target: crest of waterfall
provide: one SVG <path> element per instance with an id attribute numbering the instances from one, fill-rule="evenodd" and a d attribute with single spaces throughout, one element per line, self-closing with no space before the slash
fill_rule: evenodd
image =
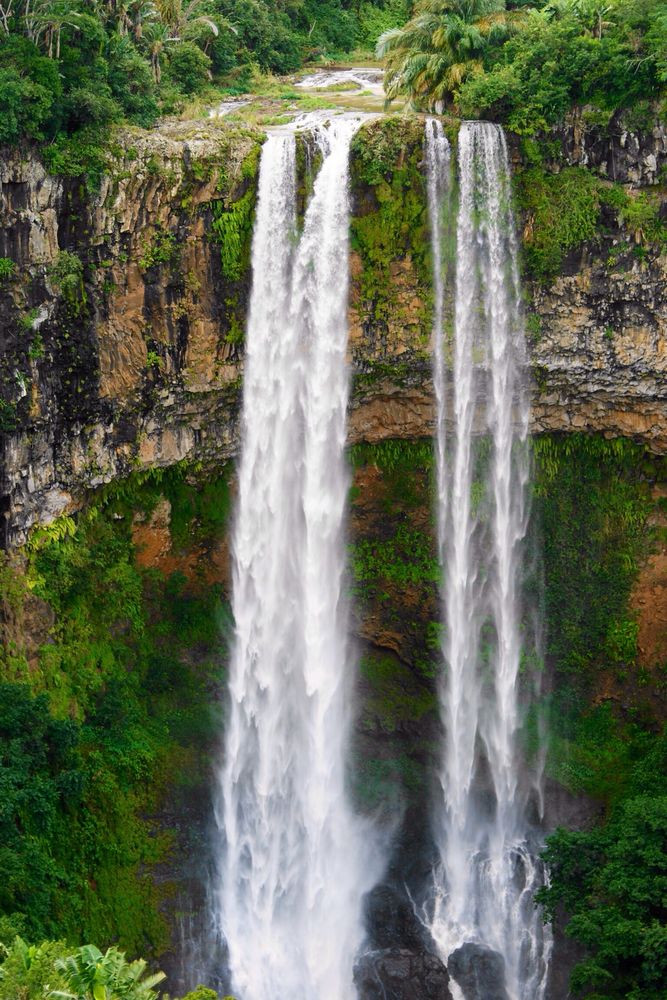
<path id="1" fill-rule="evenodd" d="M 363 936 L 361 899 L 375 879 L 367 832 L 353 815 L 346 796 L 345 759 L 350 718 L 350 656 L 345 595 L 345 515 L 348 475 L 344 454 L 348 392 L 347 327 L 349 195 L 348 190 L 349 145 L 359 121 L 334 118 L 313 128 L 323 158 L 299 237 L 296 230 L 295 135 L 271 134 L 263 147 L 252 254 L 253 282 L 248 322 L 239 489 L 233 540 L 233 610 L 235 625 L 219 809 L 222 861 L 216 905 L 218 924 L 227 944 L 233 989 L 242 1000 L 336 1000 L 353 995 L 353 961 Z"/>
<path id="2" fill-rule="evenodd" d="M 440 695 L 444 742 L 440 771 L 441 807 L 436 823 L 441 858 L 430 930 L 445 958 L 467 941 L 483 945 L 504 956 L 507 995 L 513 1000 L 539 1000 L 545 993 L 551 939 L 532 900 L 545 875 L 536 857 L 540 838 L 531 832 L 527 814 L 533 782 L 520 758 L 518 739 L 521 720 L 520 666 L 532 640 L 523 632 L 529 616 L 522 595 L 524 553 L 528 523 L 527 492 L 530 468 L 528 445 L 529 402 L 526 387 L 526 355 L 521 311 L 516 239 L 511 209 L 509 160 L 502 128 L 485 122 L 464 122 L 459 133 L 455 284 L 452 344 L 444 329 L 443 220 L 449 201 L 449 148 L 440 123 L 431 119 L 426 126 L 426 160 L 434 274 L 434 378 L 437 407 L 436 450 L 439 546 L 443 576 L 443 674 Z"/>

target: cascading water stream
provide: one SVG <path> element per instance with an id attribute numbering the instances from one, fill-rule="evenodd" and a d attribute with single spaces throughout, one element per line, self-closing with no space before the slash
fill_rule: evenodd
<path id="1" fill-rule="evenodd" d="M 345 758 L 350 718 L 350 653 L 347 640 L 344 519 L 348 481 L 344 454 L 348 389 L 346 358 L 349 201 L 348 188 L 349 145 L 359 122 L 335 118 L 313 130 L 323 158 L 299 238 L 296 229 L 295 134 L 271 134 L 263 147 L 253 248 L 253 284 L 248 325 L 239 490 L 233 545 L 233 609 L 236 632 L 229 679 L 230 701 L 222 769 L 219 820 L 223 858 L 216 912 L 228 948 L 233 990 L 243 1000 L 340 1000 L 353 995 L 353 961 L 362 938 L 361 898 L 375 880 L 368 835 L 352 813 L 346 797 Z"/>
<path id="2" fill-rule="evenodd" d="M 516 240 L 510 204 L 509 166 L 503 131 L 490 123 L 464 122 L 459 133 L 459 192 L 452 373 L 448 389 L 445 342 L 442 216 L 449 199 L 449 149 L 440 122 L 429 120 L 425 134 L 434 271 L 434 377 L 437 405 L 436 447 L 439 549 L 443 571 L 443 656 L 445 667 L 440 696 L 445 743 L 441 767 L 442 809 L 437 825 L 441 859 L 431 930 L 445 959 L 466 941 L 485 946 L 504 957 L 507 995 L 514 1000 L 539 1000 L 544 996 L 551 940 L 532 899 L 543 877 L 526 814 L 532 782 L 520 762 L 517 743 L 521 721 L 519 679 L 522 651 L 531 639 L 522 635 L 522 562 L 527 530 L 528 432 L 529 406 L 525 383 L 526 358 L 520 303 Z"/>

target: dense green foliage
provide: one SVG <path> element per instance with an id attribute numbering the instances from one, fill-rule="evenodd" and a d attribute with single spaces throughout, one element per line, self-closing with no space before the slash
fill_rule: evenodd
<path id="1" fill-rule="evenodd" d="M 166 979 L 163 972 L 148 972 L 146 960 L 140 959 L 131 961 L 115 947 L 110 947 L 103 954 L 95 945 L 85 945 L 74 949 L 62 941 L 44 941 L 36 945 L 28 944 L 18 935 L 6 944 L 8 926 L 4 926 L 0 917 L 0 1000 L 156 1000 L 161 994 L 154 989 Z M 219 1000 L 215 991 L 199 986 L 185 996 L 182 1000 Z"/>
<path id="2" fill-rule="evenodd" d="M 359 192 L 351 225 L 351 246 L 359 255 L 362 267 L 359 277 L 359 292 L 364 305 L 364 314 L 377 325 L 404 322 L 406 326 L 419 322 L 427 337 L 430 323 L 430 296 L 431 292 L 428 226 L 424 180 L 421 169 L 423 134 L 421 123 L 388 118 L 370 124 L 353 139 L 351 164 L 353 193 Z M 419 288 L 421 309 L 418 313 L 412 300 L 408 310 L 400 300 L 400 284 L 391 268 L 399 262 L 401 267 L 413 268 L 413 279 Z"/>
<path id="3" fill-rule="evenodd" d="M 180 467 L 163 474 L 136 477 L 104 490 L 77 522 L 65 517 L 32 536 L 26 574 L 4 562 L 0 568 L 3 602 L 2 684 L 0 688 L 0 786 L 3 792 L 0 813 L 0 909 L 29 940 L 63 937 L 75 944 L 83 940 L 116 941 L 135 954 L 155 954 L 164 948 L 166 931 L 150 866 L 169 857 L 173 835 L 153 819 L 166 783 L 189 782 L 195 753 L 200 753 L 215 726 L 208 707 L 220 667 L 221 589 L 175 571 L 168 576 L 137 566 L 132 533 L 133 518 L 148 516 L 162 496 L 171 502 L 171 544 L 176 557 L 183 545 L 207 546 L 220 536 L 230 507 L 225 475 L 194 488 Z M 32 633 L 41 643 L 37 650 L 24 647 L 25 618 L 32 614 Z"/>
<path id="4" fill-rule="evenodd" d="M 146 962 L 142 959 L 128 962 L 123 953 L 111 946 L 103 955 L 94 945 L 86 945 L 79 948 L 75 953 L 55 960 L 55 969 L 66 982 L 66 989 L 52 993 L 53 1000 L 116 1000 L 157 1000 L 158 995 L 153 988 L 166 978 L 163 972 L 146 975 Z"/>
<path id="5" fill-rule="evenodd" d="M 550 866 L 553 881 L 540 895 L 552 916 L 561 903 L 570 917 L 566 933 L 585 945 L 591 956 L 578 965 L 571 980 L 574 989 L 603 1000 L 626 997 L 635 1000 L 662 1000 L 667 979 L 667 912 L 665 906 L 667 883 L 667 731 L 655 736 L 636 726 L 622 731 L 607 712 L 603 720 L 597 719 L 595 749 L 603 754 L 603 762 L 591 760 L 592 769 L 606 774 L 613 797 L 606 823 L 589 831 L 559 831 L 549 839 L 545 857 Z"/>
<path id="6" fill-rule="evenodd" d="M 47 163 L 54 172 L 77 174 L 96 155 L 110 124 L 125 121 L 148 126 L 160 113 L 178 110 L 185 96 L 202 91 L 213 80 L 236 91 L 248 85 L 251 69 L 287 73 L 298 69 L 306 59 L 350 51 L 360 44 L 371 48 L 382 30 L 405 19 L 407 12 L 404 0 L 292 0 L 287 4 L 274 0 L 4 0 L 0 5 L 0 143 L 14 143 L 23 137 L 49 141 Z"/>
<path id="7" fill-rule="evenodd" d="M 615 267 L 618 259 L 628 255 L 630 259 L 644 259 L 649 252 L 662 253 L 667 247 L 667 225 L 662 217 L 660 194 L 644 190 L 632 191 L 620 185 L 605 181 L 583 167 L 563 166 L 557 173 L 545 166 L 538 144 L 533 139 L 523 139 L 523 153 L 528 165 L 514 176 L 517 202 L 524 221 L 523 244 L 523 262 L 529 274 L 541 281 L 550 281 L 561 272 L 564 257 L 587 241 L 601 250 L 605 234 L 613 233 L 615 241 L 609 252 L 607 263 L 611 267 Z"/>
<path id="8" fill-rule="evenodd" d="M 12 939 L 11 935 L 12 931 L 9 927 L 3 928 L 0 923 L 0 1000 L 43 1000 L 49 990 L 62 989 L 65 983 L 55 966 L 56 961 L 67 956 L 73 950 L 63 941 L 44 941 L 37 945 L 29 945 L 18 935 Z"/>
<path id="9" fill-rule="evenodd" d="M 541 894 L 549 912 L 556 917 L 564 907 L 567 933 L 585 946 L 590 955 L 574 971 L 573 988 L 599 1000 L 627 997 L 654 1000 L 663 997 L 666 969 L 667 914 L 664 903 L 667 880 L 667 734 L 662 732 L 667 690 L 667 665 L 638 666 L 637 624 L 629 603 L 640 563 L 653 544 L 650 516 L 655 506 L 651 487 L 665 476 L 664 462 L 648 456 L 628 441 L 574 435 L 536 440 L 536 504 L 544 542 L 545 596 L 548 627 L 546 652 L 556 676 L 548 707 L 551 735 L 548 767 L 552 775 L 574 792 L 587 794 L 605 804 L 605 822 L 589 831 L 559 831 L 549 839 L 545 856 L 551 868 L 551 885 Z"/>
<path id="10" fill-rule="evenodd" d="M 387 84 L 390 97 L 405 93 L 417 107 L 449 106 L 465 117 L 483 117 L 502 121 L 518 133 L 531 134 L 559 121 L 572 106 L 590 104 L 608 112 L 663 95 L 667 81 L 667 4 L 662 0 L 612 0 L 604 5 L 593 0 L 553 0 L 549 3 L 494 0 L 421 0 L 406 27 L 384 34 L 378 48 L 379 55 L 387 55 Z"/>

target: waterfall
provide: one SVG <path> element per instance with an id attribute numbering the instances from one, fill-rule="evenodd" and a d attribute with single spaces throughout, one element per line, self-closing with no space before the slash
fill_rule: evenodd
<path id="1" fill-rule="evenodd" d="M 503 129 L 483 122 L 462 123 L 458 149 L 459 196 L 451 379 L 447 379 L 447 346 L 445 342 L 442 213 L 449 199 L 449 151 L 440 122 L 429 120 L 426 132 L 426 156 L 434 272 L 434 378 L 437 407 L 436 452 L 439 544 L 443 575 L 443 676 L 439 693 L 444 740 L 440 774 L 442 797 L 436 824 L 441 860 L 430 929 L 445 959 L 464 942 L 485 946 L 504 957 L 507 995 L 514 1000 L 539 1000 L 544 995 L 551 940 L 532 901 L 544 875 L 535 854 L 540 847 L 527 819 L 532 781 L 520 759 L 518 739 L 521 722 L 519 673 L 523 654 L 531 650 L 522 598 L 523 562 L 528 520 L 527 489 L 529 478 L 528 424 L 529 406 L 525 380 L 526 356 L 521 312 L 516 239 L 510 204 L 510 171 Z"/>
<path id="2" fill-rule="evenodd" d="M 240 1000 L 336 1000 L 353 995 L 353 961 L 363 936 L 360 901 L 374 880 L 367 833 L 352 814 L 346 795 L 345 757 L 350 720 L 351 659 L 347 639 L 344 520 L 349 479 L 344 454 L 348 394 L 347 327 L 349 195 L 348 190 L 349 146 L 359 121 L 333 118 L 313 131 L 323 158 L 299 237 L 296 228 L 295 134 L 271 134 L 263 147 L 252 255 L 253 281 L 248 324 L 238 501 L 233 539 L 233 608 L 235 635 L 229 678 L 229 709 L 220 784 L 219 822 L 223 854 L 216 907 L 219 924 L 228 947 L 232 986 Z"/>

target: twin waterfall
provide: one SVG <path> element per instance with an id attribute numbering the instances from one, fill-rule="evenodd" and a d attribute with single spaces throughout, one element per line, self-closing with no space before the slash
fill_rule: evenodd
<path id="1" fill-rule="evenodd" d="M 349 148 L 360 121 L 336 116 L 312 129 L 322 160 L 302 224 L 298 227 L 295 132 L 273 132 L 263 147 L 252 255 L 253 284 L 248 322 L 239 489 L 233 540 L 233 610 L 235 630 L 218 813 L 221 861 L 214 906 L 216 922 L 227 946 L 232 989 L 239 1000 L 347 1000 L 354 996 L 353 966 L 364 944 L 363 897 L 382 876 L 384 858 L 369 822 L 355 813 L 347 789 L 347 756 L 353 713 L 354 657 L 348 641 L 346 558 L 346 499 L 349 483 L 345 454 L 349 376 L 347 364 Z M 425 151 L 434 278 L 434 380 L 437 403 L 436 464 L 439 551 L 442 569 L 443 668 L 440 690 L 443 742 L 439 773 L 442 795 L 432 806 L 434 833 L 440 859 L 423 918 L 444 961 L 461 945 L 472 942 L 502 955 L 509 1000 L 541 1000 L 545 993 L 550 941 L 532 899 L 542 878 L 526 817 L 532 788 L 519 763 L 520 665 L 531 652 L 530 609 L 523 600 L 523 551 L 527 529 L 528 409 L 515 237 L 511 218 L 507 154 L 501 129 L 485 123 L 463 123 L 458 141 L 459 203 L 456 232 L 455 305 L 448 306 L 446 229 L 453 210 L 449 146 L 438 121 L 427 121 Z"/>

